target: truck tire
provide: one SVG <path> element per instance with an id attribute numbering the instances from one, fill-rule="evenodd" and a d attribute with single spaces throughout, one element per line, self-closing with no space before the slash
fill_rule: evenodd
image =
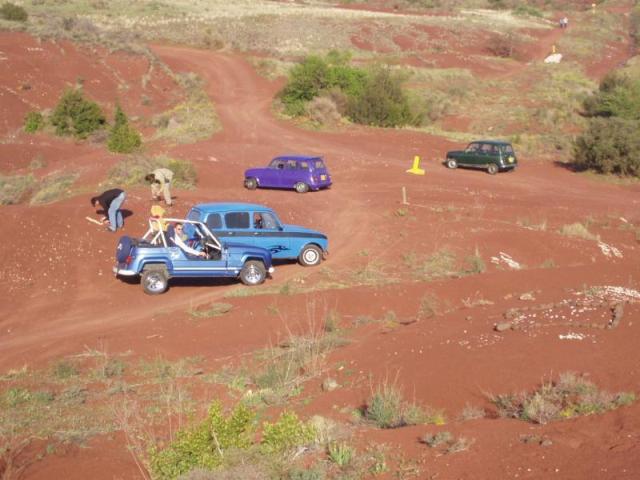
<path id="1" fill-rule="evenodd" d="M 168 288 L 168 274 L 165 267 L 151 268 L 146 267 L 143 271 L 141 277 L 141 284 L 145 293 L 149 295 L 158 295 L 164 293 Z"/>
<path id="2" fill-rule="evenodd" d="M 266 278 L 267 274 L 266 269 L 264 265 L 261 261 L 253 260 L 248 260 L 244 265 L 240 272 L 239 277 L 243 284 L 249 286 L 253 286 L 258 285 L 264 282 Z"/>

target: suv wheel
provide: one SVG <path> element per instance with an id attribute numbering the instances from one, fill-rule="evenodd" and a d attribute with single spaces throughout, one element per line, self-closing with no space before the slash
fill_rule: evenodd
<path id="1" fill-rule="evenodd" d="M 246 262 L 240 272 L 239 277 L 243 284 L 250 286 L 258 285 L 264 282 L 266 278 L 266 270 L 263 263 L 259 261 L 251 260 Z"/>
<path id="2" fill-rule="evenodd" d="M 300 193 L 304 193 L 308 192 L 309 188 L 309 187 L 306 183 L 300 182 L 299 182 L 294 185 L 296 192 Z"/>
<path id="3" fill-rule="evenodd" d="M 256 189 L 258 185 L 256 178 L 250 177 L 246 179 L 245 180 L 244 185 L 247 189 L 252 190 Z"/>
<path id="4" fill-rule="evenodd" d="M 144 292 L 149 295 L 156 295 L 164 293 L 168 288 L 168 276 L 165 268 L 154 268 L 148 269 L 148 268 L 142 271 L 141 282 Z"/>
<path id="5" fill-rule="evenodd" d="M 306 267 L 311 266 L 315 266 L 321 263 L 322 257 L 322 252 L 317 246 L 313 245 L 306 245 L 301 252 L 299 256 L 299 260 L 300 264 Z"/>
<path id="6" fill-rule="evenodd" d="M 498 171 L 498 167 L 496 164 L 492 163 L 487 166 L 487 172 L 492 175 L 495 175 Z"/>
<path id="7" fill-rule="evenodd" d="M 457 168 L 457 161 L 454 159 L 447 159 L 446 164 L 448 168 L 453 169 Z"/>

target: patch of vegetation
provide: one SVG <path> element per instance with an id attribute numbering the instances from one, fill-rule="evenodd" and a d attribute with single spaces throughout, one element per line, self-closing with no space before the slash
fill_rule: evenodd
<path id="1" fill-rule="evenodd" d="M 43 116 L 40 112 L 29 111 L 25 118 L 24 130 L 28 133 L 34 133 L 43 128 L 45 124 L 45 120 Z"/>
<path id="2" fill-rule="evenodd" d="M 334 442 L 329 444 L 327 448 L 327 453 L 330 460 L 334 463 L 341 468 L 345 468 L 350 465 L 355 455 L 355 449 L 349 445 L 345 442 Z"/>
<path id="3" fill-rule="evenodd" d="M 299 446 L 303 446 L 313 442 L 315 438 L 315 428 L 309 423 L 302 422 L 294 412 L 284 411 L 280 416 L 277 422 L 273 423 L 265 422 L 263 425 L 263 430 L 261 444 L 261 449 L 267 453 L 285 453 Z"/>
<path id="4" fill-rule="evenodd" d="M 601 82 L 598 92 L 584 101 L 584 112 L 591 117 L 587 130 L 576 139 L 573 152 L 574 162 L 579 168 L 591 169 L 601 173 L 640 177 L 640 80 L 630 72 L 618 71 L 606 76 Z"/>
<path id="5" fill-rule="evenodd" d="M 539 389 L 530 394 L 524 393 L 493 396 L 491 400 L 496 407 L 499 415 L 503 417 L 510 417 L 541 424 L 545 424 L 551 421 L 560 420 L 580 416 L 600 413 L 633 403 L 636 398 L 634 393 L 625 392 L 614 394 L 599 390 L 594 384 L 583 377 L 571 372 L 562 373 L 557 382 L 543 383 Z"/>
<path id="6" fill-rule="evenodd" d="M 562 235 L 582 238 L 588 240 L 597 240 L 599 237 L 591 233 L 585 225 L 577 221 L 576 223 L 564 225 L 560 228 L 560 232 Z"/>
<path id="7" fill-rule="evenodd" d="M 0 175 L 0 205 L 14 205 L 20 203 L 29 193 L 37 183 L 36 178 L 30 174 L 28 175 L 24 175 L 6 176 Z"/>
<path id="8" fill-rule="evenodd" d="M 404 256 L 404 262 L 413 272 L 414 276 L 418 279 L 428 281 L 449 276 L 456 274 L 456 257 L 454 253 L 447 249 L 442 249 L 421 260 L 415 253 L 411 253 Z"/>
<path id="9" fill-rule="evenodd" d="M 445 423 L 444 415 L 440 412 L 435 412 L 428 413 L 417 404 L 404 400 L 401 391 L 394 385 L 388 382 L 382 382 L 368 400 L 363 413 L 365 418 L 373 422 L 380 428 L 386 429 L 391 428 L 397 428 L 409 425 L 425 424 L 429 423 L 440 425 Z"/>
<path id="10" fill-rule="evenodd" d="M 192 317 L 199 318 L 210 318 L 224 315 L 233 309 L 233 305 L 226 303 L 213 303 L 207 307 L 209 308 L 199 308 L 188 311 Z"/>
<path id="11" fill-rule="evenodd" d="M 152 157 L 140 155 L 124 159 L 113 167 L 108 174 L 107 185 L 127 186 L 136 185 L 146 185 L 145 176 L 157 168 L 167 168 L 174 173 L 172 184 L 175 188 L 191 189 L 197 184 L 197 177 L 195 169 L 191 161 L 167 157 L 163 155 Z"/>
<path id="12" fill-rule="evenodd" d="M 29 202 L 33 205 L 37 205 L 49 203 L 59 200 L 68 196 L 71 194 L 71 187 L 80 175 L 76 173 L 55 172 L 44 177 L 41 181 L 37 189 Z"/>
<path id="13" fill-rule="evenodd" d="M 472 420 L 486 417 L 486 413 L 483 408 L 474 406 L 467 403 L 460 414 L 460 418 L 463 420 Z"/>
<path id="14" fill-rule="evenodd" d="M 211 100 L 204 90 L 204 85 L 202 81 L 197 75 L 190 73 L 175 76 L 176 81 L 185 90 L 187 98 L 183 102 L 167 112 L 155 116 L 152 123 L 157 129 L 156 138 L 181 144 L 190 143 L 208 138 L 220 128 L 220 123 Z"/>
<path id="15" fill-rule="evenodd" d="M 91 133 L 104 127 L 106 120 L 102 111 L 98 104 L 92 101 L 85 99 L 81 91 L 77 89 L 67 89 L 62 96 L 55 108 L 50 118 L 50 122 L 55 128 L 56 134 L 62 136 L 71 135 L 83 139 L 88 137 Z"/>
<path id="16" fill-rule="evenodd" d="M 28 18 L 28 13 L 22 6 L 13 4 L 14 3 L 6 2 L 0 7 L 0 16 L 4 19 L 9 21 L 26 22 Z"/>
<path id="17" fill-rule="evenodd" d="M 119 105 L 116 105 L 114 124 L 110 132 L 107 142 L 107 147 L 111 152 L 122 153 L 131 153 L 139 148 L 142 142 L 140 134 L 135 128 L 130 125 L 126 115 Z"/>

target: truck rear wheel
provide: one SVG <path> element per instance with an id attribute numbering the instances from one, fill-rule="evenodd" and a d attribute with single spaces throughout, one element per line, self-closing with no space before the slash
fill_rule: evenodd
<path id="1" fill-rule="evenodd" d="M 144 292 L 149 295 L 158 295 L 164 293 L 168 288 L 168 275 L 165 268 L 145 268 L 142 273 L 141 278 L 141 282 Z"/>

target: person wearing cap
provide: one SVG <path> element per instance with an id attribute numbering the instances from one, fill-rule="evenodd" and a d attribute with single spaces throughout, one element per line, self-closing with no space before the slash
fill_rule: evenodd
<path id="1" fill-rule="evenodd" d="M 168 207 L 172 205 L 172 199 L 170 189 L 170 185 L 175 173 L 167 168 L 159 168 L 145 176 L 145 180 L 150 183 L 152 199 L 155 200 L 160 200 L 160 195 L 163 194 L 165 203 Z"/>

